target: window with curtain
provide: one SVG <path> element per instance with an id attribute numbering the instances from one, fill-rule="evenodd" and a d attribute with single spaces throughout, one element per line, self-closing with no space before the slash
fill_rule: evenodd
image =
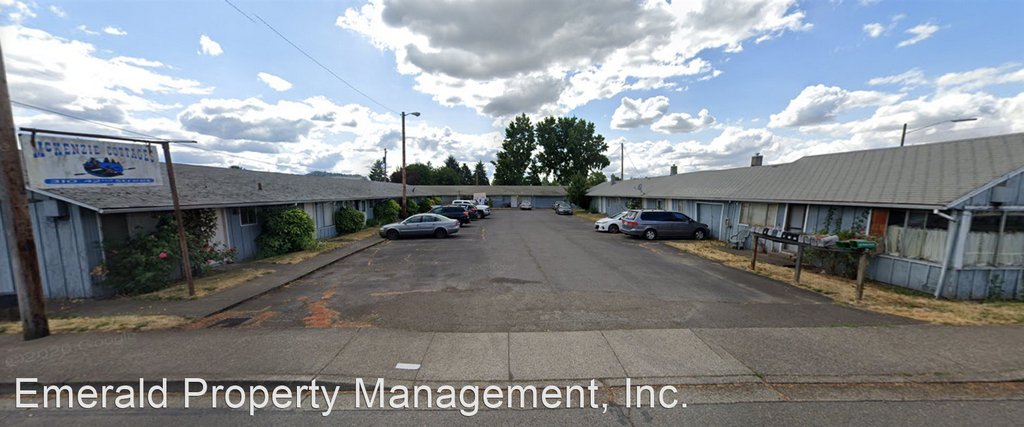
<path id="1" fill-rule="evenodd" d="M 334 218 L 334 202 L 325 202 L 322 207 L 323 211 L 324 219 L 324 223 L 327 227 L 335 225 Z"/>
<path id="2" fill-rule="evenodd" d="M 775 226 L 775 217 L 778 210 L 778 204 L 754 203 L 743 203 L 741 206 L 740 223 L 748 225 L 759 226 Z"/>
<path id="3" fill-rule="evenodd" d="M 886 254 L 903 258 L 916 259 L 939 263 L 943 261 L 945 255 L 948 232 L 948 220 L 937 215 L 924 211 L 890 210 L 888 224 L 884 241 Z"/>
<path id="4" fill-rule="evenodd" d="M 965 243 L 964 264 L 971 266 L 994 266 L 999 267 L 1024 266 L 1024 214 L 1012 213 L 978 213 L 973 216 L 970 231 Z M 1001 226 L 1004 233 L 999 233 Z"/>

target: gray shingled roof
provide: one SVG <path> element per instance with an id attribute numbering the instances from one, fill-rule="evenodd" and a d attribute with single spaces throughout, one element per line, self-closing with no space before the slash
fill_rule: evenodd
<path id="1" fill-rule="evenodd" d="M 614 184 L 606 183 L 596 186 L 587 193 L 591 196 L 667 198 L 742 201 L 769 201 L 874 205 L 947 206 L 971 192 L 1009 174 L 1024 169 L 1024 134 L 1020 133 L 938 143 L 811 156 L 786 164 L 687 173 L 661 177 L 620 181 Z"/>
<path id="2" fill-rule="evenodd" d="M 402 194 L 401 184 L 331 177 L 320 177 L 211 167 L 176 163 L 175 170 L 181 207 L 194 208 L 285 204 L 309 202 L 400 198 Z M 173 208 L 166 173 L 166 169 L 162 168 L 164 186 L 154 186 L 58 189 L 32 190 L 37 192 L 102 212 L 165 210 Z M 565 195 L 564 187 L 489 186 L 408 186 L 407 196 L 414 197 L 483 193 L 491 195 L 508 194 L 542 195 L 552 192 Z M 538 190 L 521 192 L 523 188 Z"/>
<path id="3" fill-rule="evenodd" d="M 509 185 L 499 186 L 478 186 L 466 185 L 444 186 L 432 186 L 420 185 L 416 187 L 417 194 L 423 192 L 435 195 L 443 195 L 447 196 L 458 195 L 462 195 L 471 196 L 475 193 L 485 193 L 489 196 L 505 196 L 514 195 L 537 196 L 566 196 L 566 188 L 563 186 L 513 186 Z"/>

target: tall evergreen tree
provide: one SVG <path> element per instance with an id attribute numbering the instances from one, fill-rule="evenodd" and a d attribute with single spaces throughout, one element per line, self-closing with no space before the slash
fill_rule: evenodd
<path id="1" fill-rule="evenodd" d="M 474 180 L 473 185 L 490 185 L 483 162 L 479 161 L 478 162 L 475 167 L 473 175 Z"/>
<path id="2" fill-rule="evenodd" d="M 473 177 L 473 173 L 464 162 L 459 170 L 461 175 L 463 185 L 473 185 L 474 183 Z"/>
<path id="3" fill-rule="evenodd" d="M 453 155 L 449 155 L 443 162 L 443 166 L 451 169 L 457 171 L 460 169 L 458 161 L 457 161 Z"/>
<path id="4" fill-rule="evenodd" d="M 387 174 L 382 160 L 378 159 L 372 165 L 370 169 L 369 175 L 369 179 L 372 181 L 384 182 L 388 180 Z"/>
<path id="5" fill-rule="evenodd" d="M 603 154 L 608 148 L 603 136 L 596 133 L 594 124 L 583 119 L 562 117 L 557 119 L 553 117 L 548 117 L 536 124 L 536 141 L 542 150 L 537 157 L 542 172 L 551 174 L 556 182 L 565 186 L 577 173 L 587 177 L 591 171 L 602 169 L 610 164 L 610 160 Z"/>
<path id="6" fill-rule="evenodd" d="M 497 160 L 491 162 L 495 167 L 493 179 L 495 185 L 524 185 L 524 176 L 531 163 L 532 153 L 536 147 L 535 132 L 530 120 L 526 115 L 522 114 L 511 121 L 506 129 L 502 149 L 497 152 Z"/>
<path id="7" fill-rule="evenodd" d="M 535 161 L 531 161 L 527 174 L 521 185 L 525 185 L 538 186 L 543 184 L 539 172 L 539 165 Z"/>

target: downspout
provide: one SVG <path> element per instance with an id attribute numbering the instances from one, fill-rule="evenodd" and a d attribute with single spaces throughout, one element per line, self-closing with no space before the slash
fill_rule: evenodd
<path id="1" fill-rule="evenodd" d="M 958 219 L 961 215 L 960 212 L 956 213 L 957 217 L 950 216 L 942 213 L 936 208 L 933 213 L 949 220 L 948 233 L 946 244 L 946 253 L 944 257 L 942 266 L 936 290 L 934 294 L 936 299 L 940 298 L 944 285 L 949 264 L 951 260 L 956 240 L 956 235 L 958 232 Z"/>

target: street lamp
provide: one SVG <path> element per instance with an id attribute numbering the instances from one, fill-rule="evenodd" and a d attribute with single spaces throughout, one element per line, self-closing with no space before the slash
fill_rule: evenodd
<path id="1" fill-rule="evenodd" d="M 406 185 L 407 178 L 406 171 L 406 160 L 405 127 L 405 118 L 407 115 L 420 116 L 419 112 L 406 113 L 402 111 L 401 115 L 402 123 L 402 195 L 402 208 L 403 218 L 408 217 L 407 208 Z"/>
<path id="2" fill-rule="evenodd" d="M 900 146 L 903 147 L 904 145 L 906 135 L 913 132 L 934 126 L 941 124 L 948 123 L 954 123 L 974 121 L 978 120 L 978 118 L 964 118 L 948 120 L 945 120 L 921 127 L 908 131 L 906 122 L 903 126 L 903 132 L 901 138 L 901 142 Z"/>

